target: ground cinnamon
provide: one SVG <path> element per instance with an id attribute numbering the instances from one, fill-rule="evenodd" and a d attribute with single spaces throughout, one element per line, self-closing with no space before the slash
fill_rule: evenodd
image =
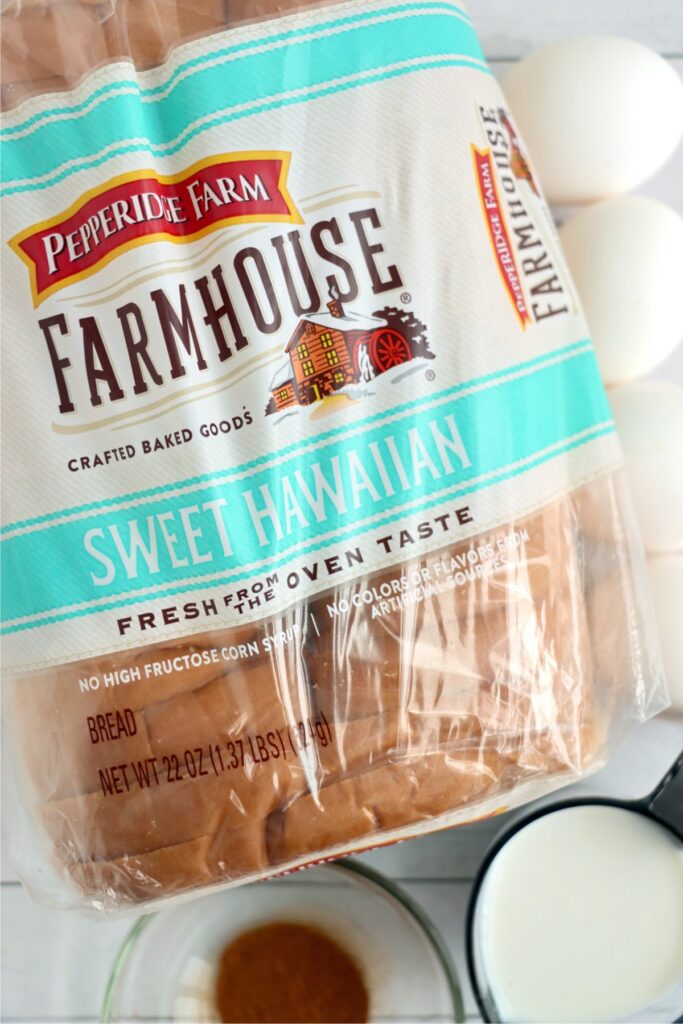
<path id="1" fill-rule="evenodd" d="M 368 1021 L 369 996 L 361 971 L 352 958 L 337 942 L 318 929 L 294 923 L 272 923 L 243 933 L 226 947 L 220 958 L 216 988 L 216 1001 L 221 1021 L 231 1024 L 364 1024 Z"/>

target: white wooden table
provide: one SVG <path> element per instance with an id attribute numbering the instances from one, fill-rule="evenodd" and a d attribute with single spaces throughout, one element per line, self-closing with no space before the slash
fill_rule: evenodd
<path id="1" fill-rule="evenodd" d="M 131 925 L 130 921 L 100 922 L 35 906 L 21 887 L 6 856 L 2 857 L 2 999 L 0 1017 L 4 1022 L 74 1022 L 98 1020 L 105 984 L 117 949 Z M 649 45 L 667 57 L 683 77 L 683 10 L 678 0 L 468 0 L 486 52 L 496 72 L 502 75 L 509 64 L 539 45 L 571 34 L 599 32 L 628 36 Z M 506 819 L 497 819 L 377 851 L 361 859 L 400 882 L 431 916 L 449 945 L 462 982 L 469 1021 L 478 1019 L 466 976 L 464 953 L 464 915 L 472 879 L 486 847 Z M 617 753 L 608 768 L 580 785 L 582 790 L 635 798 L 651 789 L 683 746 L 683 717 L 669 712 L 641 727 Z M 683 151 L 640 190 L 683 211 Z M 683 345 L 658 372 L 656 376 L 683 383 Z"/>

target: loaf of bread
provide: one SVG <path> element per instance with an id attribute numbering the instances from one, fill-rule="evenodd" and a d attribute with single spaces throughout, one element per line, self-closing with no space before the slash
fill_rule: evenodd
<path id="1" fill-rule="evenodd" d="M 2 15 L 2 104 L 18 154 L 12 185 L 11 315 L 38 369 L 20 363 L 12 380 L 42 379 L 47 460 L 33 479 L 20 408 L 11 469 L 27 496 L 11 504 L 9 542 L 47 521 L 72 549 L 37 541 L 38 566 L 23 577 L 33 533 L 17 557 L 16 665 L 9 685 L 19 781 L 41 854 L 29 883 L 49 865 L 51 899 L 113 911 L 268 875 L 489 815 L 551 790 L 600 766 L 624 722 L 643 719 L 663 703 L 639 595 L 633 527 L 627 522 L 604 399 L 578 312 L 525 158 L 525 181 L 513 181 L 504 147 L 520 147 L 460 6 L 347 4 L 336 15 L 293 0 L 17 0 Z M 432 138 L 391 121 L 418 66 L 436 75 L 417 96 L 413 116 L 426 119 L 450 65 L 463 77 L 447 80 L 461 112 L 451 128 L 461 176 L 435 187 L 430 178 L 448 162 L 432 152 Z M 351 79 L 366 83 L 367 133 L 372 161 L 356 151 L 336 170 L 334 152 L 346 153 L 344 93 Z M 518 264 L 552 275 L 518 284 L 514 245 L 505 234 L 503 175 L 513 218 L 524 216 Z M 237 613 L 235 592 L 259 572 L 274 594 Z M 405 31 L 419 13 L 441 21 L 454 57 L 420 32 Z M 410 524 L 407 546 L 382 549 L 376 523 Z M 290 484 L 285 531 L 266 505 L 279 483 Z M 376 27 L 390 22 L 397 51 L 385 75 Z M 363 463 L 353 440 L 378 421 L 373 462 Z M 246 94 L 215 99 L 214 63 Z M 344 564 L 333 545 L 336 536 L 369 541 Z M 254 24 L 299 10 L 282 37 Z M 42 579 L 61 568 L 75 588 L 63 597 Z M 312 458 L 337 430 L 337 456 L 323 466 Z M 321 64 L 289 41 L 321 37 Z M 40 164 L 64 126 L 68 153 Z M 210 504 L 219 547 L 197 523 Z M 348 495 L 334 474 L 348 448 Z M 252 72 L 251 54 L 274 55 Z M 433 461 L 426 444 L 435 442 L 444 467 Z M 115 566 L 108 530 L 123 554 Z M 224 497 L 235 478 L 246 490 Z M 238 517 L 249 497 L 253 519 Z"/>

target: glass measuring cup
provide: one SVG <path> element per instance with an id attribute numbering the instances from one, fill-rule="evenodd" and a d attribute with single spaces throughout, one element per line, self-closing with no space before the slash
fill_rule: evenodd
<path id="1" fill-rule="evenodd" d="M 417 1020 L 460 1023 L 465 1017 L 456 968 L 439 932 L 418 905 L 393 881 L 361 863 L 343 861 L 272 879 L 261 884 L 228 889 L 139 918 L 124 941 L 111 971 L 100 1019 L 113 1024 L 152 1020 L 210 1024 L 219 1019 L 214 999 L 215 963 L 225 946 L 245 930 L 276 921 L 293 922 L 318 927 L 348 950 L 363 968 L 370 995 L 370 1021 L 412 1024 Z"/>

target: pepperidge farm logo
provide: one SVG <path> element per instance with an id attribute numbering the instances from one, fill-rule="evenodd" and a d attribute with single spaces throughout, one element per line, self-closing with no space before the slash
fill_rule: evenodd
<path id="1" fill-rule="evenodd" d="M 197 163 L 177 175 L 163 176 L 152 170 L 140 170 L 117 177 L 86 193 L 69 208 L 52 219 L 33 225 L 11 239 L 9 244 L 28 269 L 34 306 L 38 306 L 49 295 L 69 284 L 86 277 L 134 246 L 160 240 L 178 243 L 198 238 L 228 224 L 266 222 L 302 224 L 302 219 L 288 192 L 287 183 L 291 153 L 278 151 L 257 151 L 217 155 Z"/>

